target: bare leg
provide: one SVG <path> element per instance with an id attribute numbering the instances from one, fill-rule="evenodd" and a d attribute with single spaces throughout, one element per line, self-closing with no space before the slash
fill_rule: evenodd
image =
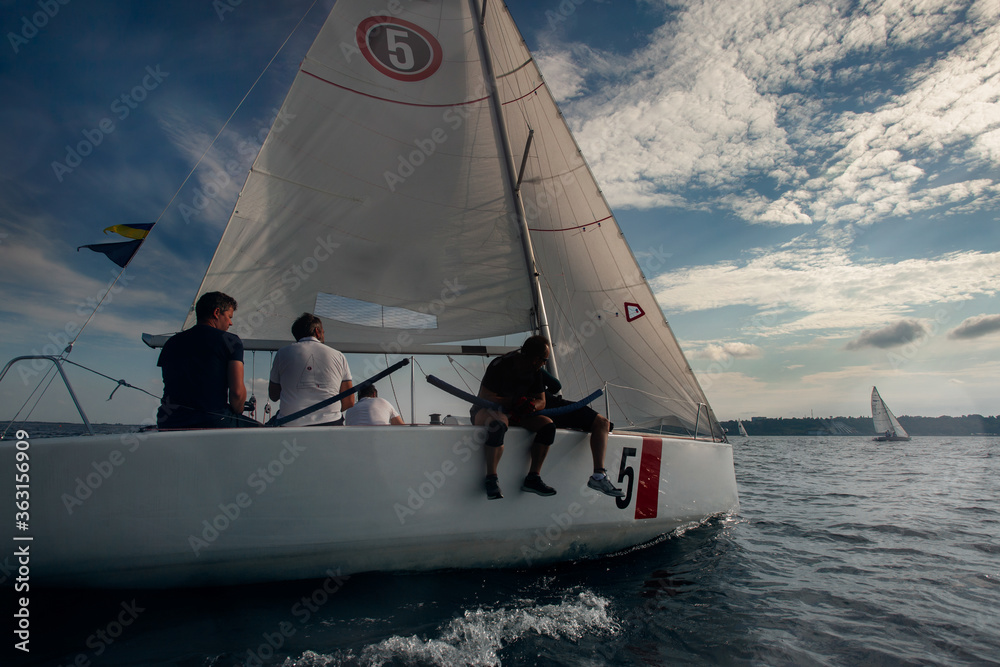
<path id="1" fill-rule="evenodd" d="M 495 447 L 485 446 L 486 471 L 487 475 L 496 475 L 498 464 L 502 456 L 504 447 L 502 445 Z M 480 426 L 486 426 L 492 422 L 497 421 L 507 425 L 508 421 L 507 416 L 497 411 L 483 409 L 476 412 L 474 424 Z"/>
<path id="2" fill-rule="evenodd" d="M 533 444 L 530 451 L 530 465 L 529 472 L 531 473 L 540 474 L 540 471 L 546 457 L 549 447 L 548 445 Z"/>
<path id="3" fill-rule="evenodd" d="M 502 456 L 504 447 L 501 446 L 497 447 L 486 447 L 486 475 L 497 475 L 498 464 Z"/>
<path id="4" fill-rule="evenodd" d="M 533 443 L 530 450 L 530 464 L 529 473 L 539 474 L 548 452 L 549 446 L 537 443 Z M 541 416 L 536 417 L 530 417 L 522 420 L 521 425 L 532 431 L 536 431 L 548 424 L 550 424 L 552 420 L 547 417 Z"/>
<path id="5" fill-rule="evenodd" d="M 602 415 L 597 415 L 592 426 L 590 442 L 595 473 L 604 470 L 605 466 L 604 461 L 608 441 L 610 421 Z"/>

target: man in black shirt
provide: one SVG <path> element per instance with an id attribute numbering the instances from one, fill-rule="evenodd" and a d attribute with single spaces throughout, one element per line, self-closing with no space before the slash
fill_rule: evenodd
<path id="1" fill-rule="evenodd" d="M 157 427 L 163 429 L 202 428 L 221 428 L 258 425 L 252 420 L 242 417 L 247 392 L 243 380 L 243 344 L 239 337 L 228 332 L 237 304 L 233 298 L 220 292 L 211 292 L 203 295 L 196 304 L 197 325 L 171 337 L 161 351 L 157 364 L 162 369 L 164 392 L 157 415 Z"/>
<path id="2" fill-rule="evenodd" d="M 568 413 L 551 417 L 533 414 L 546 407 L 546 388 L 550 385 L 558 385 L 558 381 L 543 370 L 551 352 L 551 346 L 544 336 L 532 336 L 525 341 L 519 351 L 509 353 L 492 361 L 482 379 L 479 396 L 502 406 L 502 412 L 476 406 L 471 411 L 473 424 L 487 427 L 485 488 L 489 499 L 503 498 L 498 482 L 497 467 L 503 452 L 503 441 L 508 425 L 520 426 L 536 433 L 530 454 L 530 469 L 520 489 L 544 496 L 552 496 L 557 492 L 541 480 L 540 471 L 550 445 L 554 441 L 556 428 L 574 428 L 590 432 L 594 474 L 588 481 L 589 487 L 615 497 L 622 497 L 624 493 L 612 485 L 605 473 L 603 461 L 611 425 L 607 419 L 586 406 Z M 559 399 L 561 405 L 569 403 Z"/>

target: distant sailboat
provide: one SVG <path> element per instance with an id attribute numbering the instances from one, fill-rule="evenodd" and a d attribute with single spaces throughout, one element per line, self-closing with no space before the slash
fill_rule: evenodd
<path id="1" fill-rule="evenodd" d="M 737 420 L 738 427 L 740 435 L 745 438 L 749 438 L 746 430 L 744 426 L 740 420 Z"/>
<path id="2" fill-rule="evenodd" d="M 871 399 L 874 428 L 878 435 L 872 440 L 881 442 L 886 441 L 909 441 L 910 437 L 887 406 L 879 394 L 876 387 L 873 387 Z"/>

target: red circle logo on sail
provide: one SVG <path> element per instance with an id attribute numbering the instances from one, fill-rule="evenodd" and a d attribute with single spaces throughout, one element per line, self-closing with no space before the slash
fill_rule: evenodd
<path id="1" fill-rule="evenodd" d="M 394 79 L 410 82 L 417 81 L 430 77 L 439 67 L 443 58 L 443 52 L 440 44 L 435 37 L 426 30 L 415 24 L 398 18 L 383 16 L 375 16 L 362 21 L 358 26 L 356 33 L 357 44 L 367 61 L 380 72 Z"/>

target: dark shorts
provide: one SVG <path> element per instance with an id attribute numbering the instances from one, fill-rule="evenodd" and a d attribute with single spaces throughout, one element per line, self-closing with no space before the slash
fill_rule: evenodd
<path id="1" fill-rule="evenodd" d="M 588 406 L 584 406 L 568 413 L 550 416 L 556 428 L 569 429 L 575 429 L 590 432 L 598 413 Z M 572 405 L 572 401 L 546 394 L 546 409 Z M 469 412 L 474 424 L 476 415 L 482 408 L 473 405 Z M 508 415 L 509 425 L 518 426 L 520 420 L 512 415 Z"/>
<path id="2" fill-rule="evenodd" d="M 158 414 L 157 425 L 160 430 L 191 429 L 253 428 L 263 425 L 246 416 L 236 414 L 227 407 L 224 413 L 210 414 L 180 406 L 173 406 L 172 410 L 167 410 L 161 405 Z"/>
<path id="3" fill-rule="evenodd" d="M 343 416 L 337 420 L 333 421 L 315 424 L 310 424 L 307 426 L 340 426 L 344 425 L 344 418 Z"/>
<path id="4" fill-rule="evenodd" d="M 554 415 L 550 417 L 557 428 L 566 429 L 575 429 L 583 431 L 590 432 L 598 413 L 588 406 L 584 406 L 573 411 L 558 415 Z M 555 408 L 571 404 L 574 402 L 546 394 L 546 408 Z"/>

